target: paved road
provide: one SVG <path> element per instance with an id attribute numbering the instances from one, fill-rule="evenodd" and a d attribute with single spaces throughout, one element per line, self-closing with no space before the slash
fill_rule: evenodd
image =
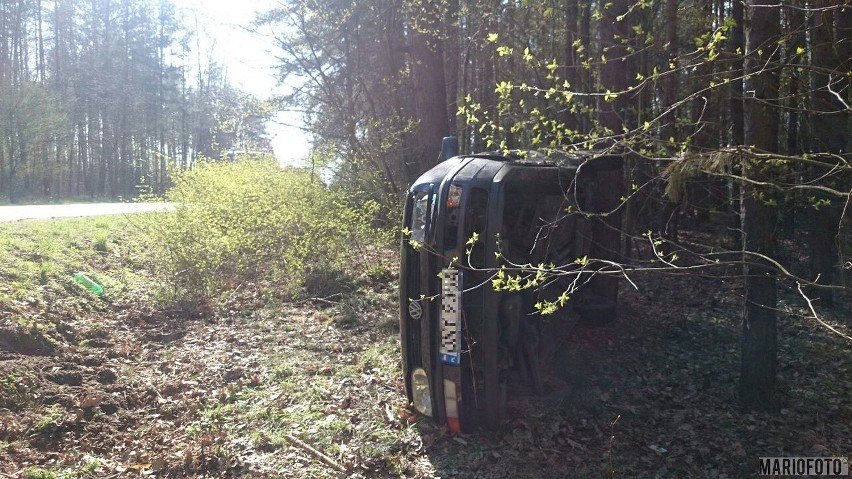
<path id="1" fill-rule="evenodd" d="M 14 221 L 28 219 L 43 219 L 124 214 L 168 210 L 173 209 L 173 205 L 166 203 L 90 203 L 85 204 L 39 205 L 5 206 L 0 206 L 0 222 Z"/>

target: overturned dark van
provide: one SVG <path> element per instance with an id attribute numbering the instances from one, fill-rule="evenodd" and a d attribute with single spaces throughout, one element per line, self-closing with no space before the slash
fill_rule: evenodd
<path id="1" fill-rule="evenodd" d="M 614 259 L 619 247 L 617 207 L 621 197 L 621 156 L 587 154 L 558 157 L 527 153 L 516 155 L 483 154 L 455 156 L 427 171 L 410 187 L 405 204 L 400 273 L 400 326 L 403 366 L 407 396 L 414 408 L 454 431 L 470 431 L 482 426 L 495 427 L 504 420 L 508 383 L 534 389 L 540 387 L 539 356 L 543 323 L 559 329 L 561 321 L 567 329 L 578 316 L 605 323 L 616 315 L 618 285 L 616 277 L 588 273 L 589 278 L 578 278 L 586 287 L 577 289 L 565 306 L 543 320 L 535 305 L 542 299 L 554 298 L 567 289 L 558 279 L 523 289 L 493 288 L 493 282 L 501 267 L 546 264 L 571 264 L 583 258 Z"/>

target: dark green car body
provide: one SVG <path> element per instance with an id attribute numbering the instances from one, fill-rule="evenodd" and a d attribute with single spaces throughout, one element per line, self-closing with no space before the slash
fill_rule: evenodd
<path id="1" fill-rule="evenodd" d="M 566 264 L 584 257 L 615 257 L 619 246 L 617 205 L 621 196 L 621 157 L 588 155 L 562 158 L 555 162 L 543 157 L 521 159 L 497 155 L 473 155 L 452 157 L 427 171 L 410 187 L 405 204 L 399 291 L 401 346 L 407 396 L 416 409 L 455 431 L 470 431 L 482 426 L 497 427 L 505 416 L 508 380 L 519 373 L 531 387 L 539 387 L 540 318 L 532 304 L 560 292 L 559 284 L 510 292 L 491 287 L 496 271 L 507 265 Z M 617 282 L 615 278 L 594 278 L 580 296 L 550 321 L 564 321 L 579 314 L 609 320 L 616 314 Z"/>

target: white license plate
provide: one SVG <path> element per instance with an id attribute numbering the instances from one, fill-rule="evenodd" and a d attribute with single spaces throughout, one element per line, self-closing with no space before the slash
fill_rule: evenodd
<path id="1" fill-rule="evenodd" d="M 461 302 L 461 272 L 454 269 L 443 269 L 442 273 L 441 328 L 440 359 L 443 364 L 458 365 L 460 348 L 459 339 L 460 332 Z"/>

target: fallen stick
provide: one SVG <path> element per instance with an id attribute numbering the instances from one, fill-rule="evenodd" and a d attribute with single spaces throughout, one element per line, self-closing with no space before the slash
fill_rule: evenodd
<path id="1" fill-rule="evenodd" d="M 820 323 L 820 324 L 834 333 L 847 340 L 852 342 L 852 336 L 847 335 L 839 331 L 821 319 L 818 315 L 814 308 L 812 300 L 806 295 L 802 288 L 802 284 L 799 282 L 797 282 L 797 287 L 800 294 L 805 300 L 809 309 L 813 315 L 814 319 Z"/>
<path id="2" fill-rule="evenodd" d="M 346 469 L 335 461 L 330 457 L 301 440 L 290 434 L 285 434 L 284 436 L 288 441 L 297 446 L 312 454 L 329 466 L 340 472 L 345 473 Z"/>

